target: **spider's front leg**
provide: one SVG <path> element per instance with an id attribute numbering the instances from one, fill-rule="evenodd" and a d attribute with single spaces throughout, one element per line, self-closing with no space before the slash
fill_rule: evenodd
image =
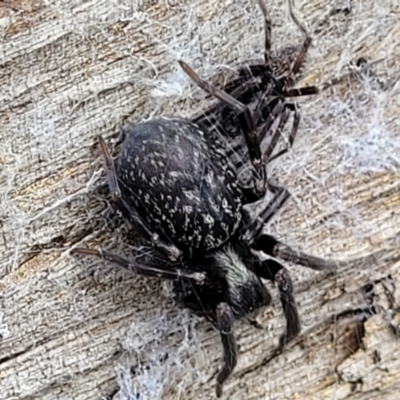
<path id="1" fill-rule="evenodd" d="M 116 254 L 107 251 L 84 248 L 78 248 L 73 249 L 74 254 L 78 254 L 98 257 L 113 263 L 132 273 L 135 273 L 141 275 L 175 280 L 180 279 L 185 279 L 197 285 L 203 285 L 206 279 L 206 274 L 202 272 L 187 273 L 179 269 L 174 268 L 166 269 L 168 268 L 162 269 L 136 262 L 133 262 Z"/>
<path id="2" fill-rule="evenodd" d="M 269 259 L 262 262 L 255 269 L 256 274 L 261 277 L 272 281 L 276 284 L 279 290 L 280 298 L 286 321 L 286 329 L 284 334 L 280 338 L 279 345 L 277 353 L 281 353 L 286 345 L 296 337 L 300 332 L 301 326 L 299 317 L 293 292 L 293 286 L 292 281 L 288 272 L 281 264 L 274 260 Z"/>

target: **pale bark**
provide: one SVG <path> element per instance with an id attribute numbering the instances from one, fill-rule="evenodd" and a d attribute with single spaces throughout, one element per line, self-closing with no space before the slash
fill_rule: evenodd
<path id="1" fill-rule="evenodd" d="M 201 91 L 191 86 L 176 61 L 182 57 L 204 76 L 219 84 L 240 62 L 262 57 L 262 18 L 255 1 L 202 0 L 123 1 L 0 1 L 0 167 L 1 202 L 0 333 L 0 399 L 100 399 L 127 385 L 117 396 L 140 392 L 140 399 L 204 399 L 213 397 L 216 373 L 221 364 L 221 341 L 209 323 L 176 306 L 168 288 L 156 280 L 132 277 L 99 260 L 73 258 L 68 252 L 72 245 L 101 246 L 127 254 L 126 226 L 117 224 L 105 188 L 96 136 L 101 134 L 111 146 L 125 120 L 138 121 L 156 115 L 192 115 L 210 104 Z M 302 122 L 294 149 L 271 168 L 270 173 L 288 187 L 294 198 L 268 229 L 287 243 L 318 256 L 347 260 L 370 257 L 341 268 L 332 276 L 290 266 L 303 325 L 302 336 L 278 358 L 265 362 L 276 346 L 284 323 L 276 292 L 273 306 L 261 311 L 257 317 L 264 330 L 256 329 L 243 320 L 235 327 L 240 348 L 239 364 L 225 387 L 226 399 L 399 399 L 400 382 L 400 343 L 390 326 L 398 320 L 399 290 L 400 163 L 399 92 L 395 85 L 399 75 L 399 8 L 396 0 L 354 2 L 350 15 L 329 13 L 339 2 L 312 1 L 296 1 L 296 12 L 312 31 L 313 41 L 305 72 L 306 81 L 326 80 L 344 73 L 349 62 L 361 57 L 378 62 L 371 67 L 385 87 L 371 79 L 353 79 L 313 98 L 301 99 Z M 303 40 L 280 1 L 266 2 L 273 19 L 273 45 L 279 47 Z"/>

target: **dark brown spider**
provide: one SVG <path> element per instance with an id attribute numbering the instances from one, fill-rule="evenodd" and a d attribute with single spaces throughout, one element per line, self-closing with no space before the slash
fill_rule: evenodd
<path id="1" fill-rule="evenodd" d="M 115 164 L 102 137 L 100 143 L 105 162 L 112 198 L 127 218 L 138 226 L 148 243 L 145 251 L 140 250 L 129 260 L 107 251 L 78 248 L 77 253 L 101 257 L 138 274 L 173 280 L 175 295 L 186 306 L 206 316 L 220 332 L 224 353 L 224 365 L 217 378 L 217 396 L 221 396 L 223 384 L 231 374 L 237 362 L 237 348 L 233 330 L 235 321 L 270 303 L 271 297 L 261 279 L 271 280 L 277 285 L 286 321 L 286 329 L 279 342 L 278 353 L 300 333 L 300 321 L 293 293 L 293 286 L 288 271 L 275 258 L 321 271 L 334 271 L 338 264 L 294 250 L 262 231 L 265 225 L 283 205 L 289 197 L 288 191 L 267 178 L 265 167 L 271 160 L 285 153 L 294 141 L 300 118 L 297 106 L 285 98 L 318 93 L 318 87 L 294 88 L 311 40 L 306 30 L 293 14 L 292 5 L 289 0 L 290 15 L 306 37 L 299 53 L 295 55 L 293 46 L 285 49 L 283 59 L 271 55 L 271 25 L 265 5 L 259 0 L 265 22 L 265 54 L 263 63 L 248 66 L 240 70 L 239 77 L 225 86 L 225 90 L 221 90 L 204 81 L 184 62 L 180 62 L 183 69 L 200 87 L 218 99 L 220 103 L 193 120 L 178 119 L 159 119 L 126 127 L 125 138 Z M 252 171 L 247 177 L 247 185 L 238 177 L 245 160 L 237 162 L 233 159 L 230 139 L 238 130 L 243 138 Z M 273 154 L 291 113 L 293 121 L 286 147 Z M 244 206 L 260 200 L 264 207 L 257 215 L 251 215 Z M 261 260 L 253 250 L 261 251 L 273 258 Z M 275 194 L 269 202 L 265 197 L 268 188 Z M 263 151 L 263 142 L 267 137 L 270 141 Z"/>

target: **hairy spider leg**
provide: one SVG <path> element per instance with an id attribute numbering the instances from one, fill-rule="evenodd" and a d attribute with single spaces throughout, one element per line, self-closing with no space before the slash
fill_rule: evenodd
<path id="1" fill-rule="evenodd" d="M 312 40 L 311 36 L 306 28 L 295 15 L 293 7 L 293 0 L 288 0 L 289 10 L 290 15 L 295 24 L 301 31 L 304 34 L 305 38 L 300 51 L 291 68 L 288 75 L 278 80 L 286 80 L 284 87 L 274 94 L 284 97 L 296 97 L 316 94 L 328 88 L 341 82 L 345 79 L 355 75 L 353 71 L 340 77 L 333 79 L 318 86 L 310 86 L 298 88 L 292 88 L 296 82 L 296 77 L 299 73 L 303 64 Z M 273 70 L 272 61 L 270 53 L 271 49 L 271 21 L 265 3 L 261 0 L 258 1 L 263 14 L 264 20 L 265 43 L 264 46 L 264 65 L 257 64 L 248 66 L 242 71 L 248 78 L 242 77 L 230 83 L 225 87 L 225 91 L 229 92 L 233 89 L 242 85 L 247 85 L 251 79 L 255 76 L 265 75 L 273 81 Z M 250 73 L 250 78 L 245 71 L 246 68 Z"/>
<path id="2" fill-rule="evenodd" d="M 263 251 L 264 253 L 288 262 L 294 264 L 304 266 L 317 271 L 334 272 L 344 263 L 342 261 L 334 260 L 328 260 L 310 255 L 300 251 L 293 249 L 287 245 L 279 241 L 272 236 L 267 234 L 261 234 L 254 242 L 252 246 L 255 250 Z"/>
<path id="3" fill-rule="evenodd" d="M 269 132 L 275 121 L 279 118 L 279 124 L 267 148 L 261 156 L 263 171 L 269 162 L 288 151 L 292 145 L 297 131 L 300 120 L 300 115 L 296 105 L 291 103 L 285 103 L 282 98 L 277 97 L 271 101 L 270 98 L 274 88 L 274 84 L 270 82 L 258 101 L 252 116 L 253 120 L 253 126 L 257 127 L 261 118 L 265 120 L 256 134 L 259 147 L 261 146 L 263 141 Z M 280 137 L 283 137 L 282 131 L 288 120 L 290 111 L 294 112 L 294 120 L 291 132 L 285 148 L 275 155 L 271 157 L 271 153 L 273 152 L 277 145 Z M 256 91 L 257 89 L 254 84 L 250 85 L 250 82 L 245 82 L 242 87 L 238 87 L 232 91 L 231 95 L 238 99 L 246 93 L 251 85 Z M 266 187 L 267 175 L 264 170 L 263 176 L 263 186 L 259 191 L 264 194 Z"/>
<path id="4" fill-rule="evenodd" d="M 185 279 L 198 285 L 204 283 L 206 276 L 203 272 L 186 273 L 179 269 L 161 269 L 151 266 L 131 261 L 125 258 L 111 252 L 100 250 L 98 250 L 78 247 L 73 250 L 74 253 L 78 254 L 98 257 L 117 265 L 132 273 L 135 273 L 141 275 L 175 280 L 178 279 Z"/>
<path id="5" fill-rule="evenodd" d="M 213 96 L 227 105 L 231 107 L 240 114 L 244 114 L 244 123 L 246 126 L 247 130 L 251 131 L 255 128 L 253 123 L 253 119 L 250 111 L 247 106 L 242 103 L 232 96 L 224 91 L 201 79 L 199 76 L 188 64 L 181 60 L 178 60 L 179 63 L 184 72 L 202 89 L 209 94 Z"/>
<path id="6" fill-rule="evenodd" d="M 110 192 L 113 202 L 118 203 L 122 197 L 118 182 L 117 175 L 114 162 L 108 150 L 108 148 L 104 140 L 99 134 L 98 139 L 103 157 Z"/>
<path id="7" fill-rule="evenodd" d="M 216 325 L 220 332 L 223 347 L 224 365 L 217 378 L 216 396 L 221 398 L 223 389 L 222 388 L 223 384 L 231 374 L 237 363 L 237 358 L 238 354 L 236 340 L 233 331 L 234 317 L 230 307 L 226 302 L 221 302 L 216 309 Z"/>
<path id="8" fill-rule="evenodd" d="M 263 229 L 265 225 L 283 206 L 290 197 L 289 191 L 285 188 L 278 185 L 270 179 L 268 182 L 269 189 L 274 193 L 274 197 L 268 202 L 265 205 L 257 217 L 249 223 L 243 236 L 243 240 L 245 241 L 255 250 L 261 251 L 270 256 L 279 258 L 290 263 L 300 265 L 319 271 L 334 272 L 343 263 L 337 260 L 328 260 L 310 255 L 291 248 L 287 245 L 279 241 L 270 235 L 263 233 Z"/>
<path id="9" fill-rule="evenodd" d="M 300 115 L 298 107 L 295 103 L 284 103 L 284 108 L 286 112 L 281 114 L 281 122 L 283 118 L 285 120 L 282 127 L 280 122 L 270 143 L 268 147 L 264 153 L 264 159 L 266 164 L 288 152 L 293 145 L 295 138 L 297 134 L 300 121 Z M 275 148 L 280 137 L 283 137 L 282 132 L 283 128 L 287 121 L 289 117 L 289 113 L 287 113 L 287 119 L 285 113 L 289 111 L 293 112 L 293 122 L 291 131 L 287 140 L 285 139 L 286 144 L 284 148 L 272 156 L 272 153 Z"/>
<path id="10" fill-rule="evenodd" d="M 279 81 L 283 81 L 284 85 L 283 90 L 279 88 L 279 93 L 275 93 L 280 96 L 287 88 L 291 88 L 296 82 L 296 78 L 302 67 L 312 40 L 310 35 L 304 25 L 299 20 L 294 13 L 293 6 L 293 0 L 288 0 L 289 12 L 292 19 L 296 25 L 301 31 L 304 34 L 305 38 L 300 50 L 289 71 L 289 73 L 281 78 L 275 78 Z M 255 76 L 266 75 L 270 78 L 274 78 L 274 68 L 271 56 L 271 21 L 265 4 L 262 0 L 258 0 L 259 5 L 263 14 L 264 22 L 265 41 L 264 46 L 264 64 L 257 64 L 248 66 L 241 72 L 247 76 L 249 71 L 251 76 Z"/>
<path id="11" fill-rule="evenodd" d="M 299 315 L 298 313 L 294 296 L 293 284 L 289 274 L 285 267 L 275 260 L 269 259 L 262 262 L 256 269 L 256 273 L 261 277 L 272 281 L 277 285 L 284 314 L 286 321 L 286 329 L 279 341 L 279 346 L 275 354 L 281 353 L 286 345 L 288 343 L 294 339 L 300 333 L 301 327 Z"/>
<path id="12" fill-rule="evenodd" d="M 266 105 L 266 98 L 271 95 L 272 89 L 272 85 L 269 85 L 269 89 L 262 97 L 259 101 L 254 116 L 255 121 L 253 125 L 257 125 L 262 116 L 265 120 L 261 126 L 257 134 L 259 147 L 267 136 L 267 133 L 271 138 L 265 151 L 262 154 L 262 165 L 265 166 L 273 160 L 288 152 L 293 145 L 298 129 L 301 117 L 298 107 L 296 103 L 286 103 L 283 98 L 277 97 L 270 101 Z M 290 116 L 290 113 L 293 113 L 293 123 L 289 136 L 286 140 L 282 133 L 283 130 Z M 278 144 L 280 137 L 285 140 L 285 147 L 274 155 L 272 154 Z M 271 126 L 279 119 L 278 125 L 271 137 Z"/>
<path id="13" fill-rule="evenodd" d="M 285 187 L 279 186 L 270 179 L 268 182 L 268 187 L 274 194 L 273 198 L 268 202 L 266 204 L 257 217 L 250 222 L 247 226 L 245 232 L 242 237 L 243 241 L 247 242 L 249 245 L 253 247 L 253 243 L 257 241 L 260 236 L 262 235 L 262 231 L 265 225 L 283 206 L 290 197 L 290 193 Z"/>
<path id="14" fill-rule="evenodd" d="M 270 108 L 271 102 L 264 104 L 272 92 L 273 84 L 269 85 L 267 90 L 259 100 L 255 112 L 252 114 L 249 108 L 231 95 L 220 89 L 201 79 L 193 69 L 187 64 L 180 60 L 179 63 L 186 74 L 201 88 L 235 110 L 239 118 L 242 122 L 242 131 L 245 137 L 251 161 L 262 181 L 262 186 L 255 184 L 256 190 L 260 193 L 265 194 L 267 178 L 265 169 L 265 165 L 271 160 L 288 151 L 294 141 L 300 120 L 300 115 L 296 106 L 290 103 L 282 103 L 278 98 L 278 103 L 268 115 L 266 120 L 261 129 L 261 133 L 257 133 L 256 126 L 262 115 L 262 111 L 267 107 Z M 294 120 L 292 130 L 286 148 L 282 150 L 271 158 L 270 156 L 277 144 L 280 137 L 282 137 L 282 131 L 288 120 L 290 111 L 294 111 Z M 278 126 L 264 155 L 261 154 L 260 144 L 279 115 L 279 121 Z"/>
<path id="15" fill-rule="evenodd" d="M 301 23 L 294 13 L 293 4 L 293 0 L 289 0 L 288 3 L 290 16 L 294 22 L 304 35 L 305 37 L 301 50 L 291 69 L 288 81 L 285 86 L 280 95 L 284 97 L 296 97 L 316 94 L 344 81 L 344 79 L 349 78 L 355 75 L 354 71 L 333 79 L 318 86 L 312 86 L 297 88 L 292 88 L 296 82 L 296 76 L 303 65 L 306 55 L 311 44 L 312 39 L 304 24 Z M 265 18 L 268 18 L 265 5 L 261 5 L 263 2 L 259 0 L 260 5 L 263 11 Z M 270 63 L 264 62 L 269 68 Z"/>
<path id="16" fill-rule="evenodd" d="M 292 146 L 297 133 L 300 120 L 300 115 L 298 107 L 295 103 L 284 103 L 282 114 L 272 111 L 260 133 L 260 142 L 266 135 L 275 119 L 279 115 L 280 121 L 278 127 L 275 132 L 267 149 L 264 153 L 264 163 L 266 164 L 286 153 Z M 316 94 L 332 86 L 341 82 L 346 78 L 351 76 L 355 73 L 353 72 L 334 79 L 319 86 L 313 86 L 298 88 L 291 88 L 296 82 L 296 76 L 300 71 L 312 40 L 310 35 L 305 26 L 299 20 L 296 16 L 293 9 L 293 0 L 288 1 L 290 15 L 292 19 L 305 36 L 301 50 L 293 64 L 283 90 L 278 95 L 282 97 L 295 97 Z M 272 71 L 271 59 L 270 55 L 271 47 L 271 21 L 267 9 L 263 0 L 258 0 L 259 4 L 263 14 L 264 20 L 265 43 L 264 48 L 264 71 Z M 294 113 L 292 129 L 284 149 L 271 157 L 271 155 L 277 144 L 283 128 L 287 122 L 288 116 L 286 114 L 288 109 Z"/>
<path id="17" fill-rule="evenodd" d="M 311 43 L 312 39 L 310 35 L 305 27 L 298 19 L 294 13 L 293 8 L 293 0 L 288 0 L 290 15 L 292 19 L 305 36 L 305 38 L 300 52 L 291 69 L 288 82 L 290 86 L 293 86 L 296 80 L 295 77 L 299 72 L 304 62 L 307 53 Z"/>
<path id="18" fill-rule="evenodd" d="M 279 140 L 279 139 L 283 137 L 282 130 L 283 132 L 284 126 L 285 127 L 290 115 L 290 109 L 287 107 L 283 107 L 283 110 L 280 112 L 279 117 L 279 121 L 274 133 L 272 134 L 271 139 L 267 148 L 263 155 L 263 162 L 265 166 L 268 162 L 269 162 L 271 158 L 271 154 L 276 147 Z M 265 135 L 262 131 L 260 136 L 265 136 Z"/>
<path id="19" fill-rule="evenodd" d="M 324 82 L 318 86 L 310 86 L 285 90 L 282 92 L 282 96 L 287 97 L 298 97 L 308 95 L 314 95 L 326 90 L 331 87 L 343 82 L 347 79 L 355 77 L 362 73 L 368 73 L 368 69 L 370 65 L 366 66 L 362 66 L 359 70 L 353 70 L 338 77 L 332 79 L 326 82 Z"/>
<path id="20" fill-rule="evenodd" d="M 263 155 L 263 164 L 265 165 L 272 160 L 277 158 L 285 153 L 292 147 L 297 133 L 300 120 L 300 115 L 297 105 L 293 103 L 283 103 L 279 112 L 277 112 L 273 109 L 260 133 L 259 138 L 260 142 L 263 140 L 266 134 L 270 129 L 275 119 L 279 116 L 279 122 L 277 127 L 266 150 Z M 295 23 L 300 29 L 306 37 L 301 50 L 290 71 L 283 92 L 278 93 L 278 97 L 288 97 L 293 93 L 286 90 L 287 86 L 292 87 L 296 81 L 295 77 L 299 72 L 302 66 L 311 42 L 311 37 L 305 27 L 297 18 L 294 14 L 292 0 L 289 0 L 289 10 L 291 17 Z M 263 0 L 259 0 L 259 4 L 263 14 L 264 20 L 265 43 L 264 48 L 264 71 L 272 71 L 270 54 L 271 48 L 271 21 L 265 4 Z M 283 137 L 282 132 L 289 118 L 289 110 L 294 113 L 292 129 L 286 144 L 285 148 L 280 151 L 275 155 L 271 156 L 277 144 L 280 137 Z M 296 94 L 301 95 L 314 94 L 318 92 L 317 88 L 314 87 L 310 88 L 302 88 L 294 90 Z M 272 76 L 271 83 L 276 83 Z"/>
<path id="21" fill-rule="evenodd" d="M 251 103 L 254 99 L 255 92 L 256 94 L 265 89 L 261 89 L 259 79 L 252 76 L 241 76 L 231 81 L 230 81 L 224 86 L 223 91 L 227 93 L 242 103 Z M 192 121 L 199 124 L 203 121 L 212 121 L 212 124 L 218 124 L 219 128 L 223 128 L 219 119 L 218 116 L 222 116 L 227 110 L 228 105 L 228 109 L 232 110 L 232 107 L 223 102 L 219 102 L 211 107 Z"/>
<path id="22" fill-rule="evenodd" d="M 270 67 L 271 63 L 270 55 L 271 47 L 271 35 L 272 27 L 271 20 L 268 14 L 267 8 L 265 4 L 262 0 L 259 0 L 258 2 L 262 12 L 264 19 L 264 33 L 265 37 L 264 50 L 264 64 L 269 67 Z"/>

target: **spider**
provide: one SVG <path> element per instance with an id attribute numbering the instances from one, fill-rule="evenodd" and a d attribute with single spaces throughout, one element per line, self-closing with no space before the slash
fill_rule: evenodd
<path id="1" fill-rule="evenodd" d="M 221 397 L 223 385 L 235 368 L 238 354 L 234 331 L 234 322 L 271 303 L 271 296 L 262 282 L 264 278 L 277 284 L 287 328 L 280 338 L 277 354 L 300 333 L 300 320 L 295 301 L 292 282 L 288 271 L 277 259 L 322 271 L 335 271 L 338 263 L 311 256 L 293 249 L 263 231 L 264 226 L 289 199 L 289 192 L 266 175 L 266 164 L 286 152 L 293 142 L 298 128 L 300 118 L 297 105 L 284 98 L 317 93 L 320 88 L 310 87 L 297 89 L 293 88 L 300 71 L 311 40 L 307 32 L 294 15 L 291 0 L 289 6 L 291 17 L 306 37 L 298 55 L 291 46 L 274 57 L 271 52 L 271 24 L 265 4 L 259 0 L 265 23 L 265 41 L 264 62 L 240 69 L 238 78 L 230 82 L 221 90 L 200 79 L 192 68 L 180 60 L 183 70 L 202 88 L 221 102 L 193 120 L 179 118 L 159 119 L 127 126 L 123 134 L 124 140 L 115 163 L 103 139 L 99 140 L 112 199 L 127 218 L 137 226 L 147 244 L 145 251 L 138 250 L 131 260 L 107 251 L 76 247 L 75 253 L 100 257 L 138 274 L 173 280 L 174 293 L 185 306 L 206 316 L 220 332 L 223 349 L 223 366 L 217 377 L 216 394 Z M 242 162 L 234 159 L 230 140 L 238 131 L 244 140 L 247 154 Z M 291 113 L 294 117 L 288 141 L 283 149 L 273 154 Z M 238 177 L 243 165 L 248 157 L 252 171 L 244 181 Z M 254 215 L 246 206 L 259 204 L 260 211 Z M 267 201 L 267 188 L 273 193 L 272 199 Z M 265 253 L 269 258 L 261 259 L 257 251 Z M 269 144 L 263 149 L 264 138 L 269 138 Z"/>

